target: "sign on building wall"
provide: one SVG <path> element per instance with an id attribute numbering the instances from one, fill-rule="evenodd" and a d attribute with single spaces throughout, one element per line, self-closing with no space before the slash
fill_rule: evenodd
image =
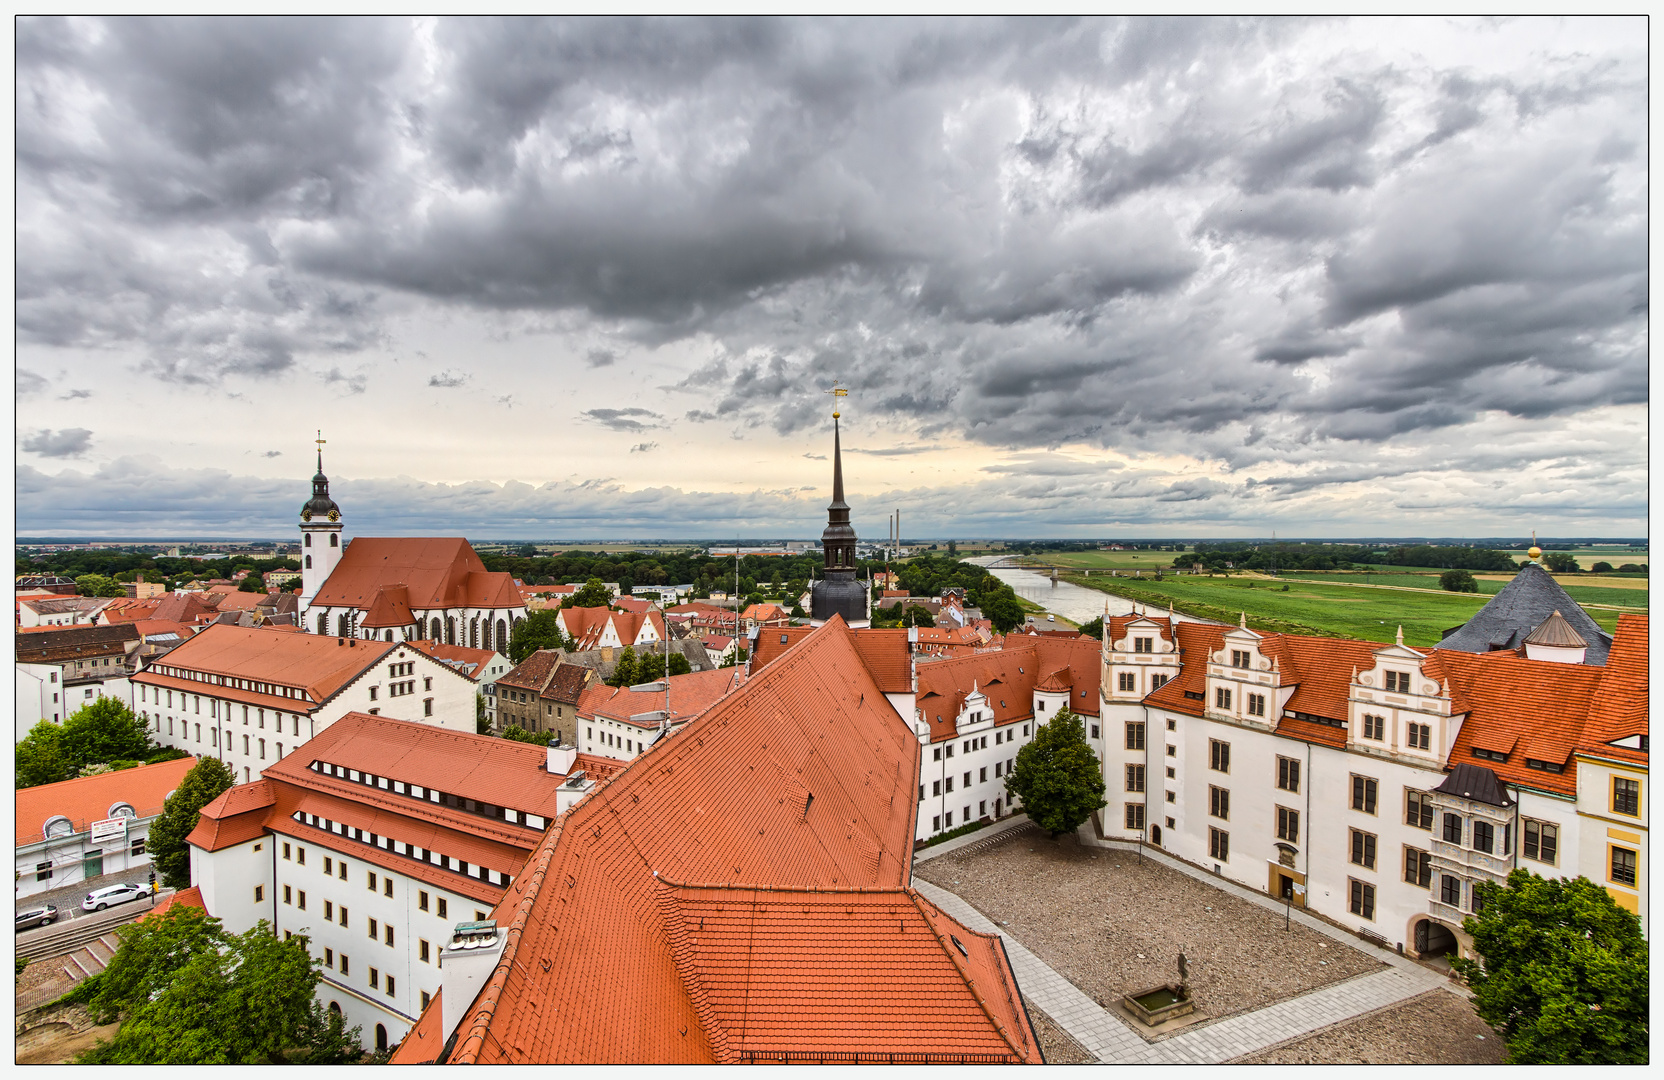
<path id="1" fill-rule="evenodd" d="M 128 819 L 124 817 L 117 817 L 93 822 L 91 826 L 91 842 L 96 844 L 111 840 L 125 839 L 127 830 Z"/>

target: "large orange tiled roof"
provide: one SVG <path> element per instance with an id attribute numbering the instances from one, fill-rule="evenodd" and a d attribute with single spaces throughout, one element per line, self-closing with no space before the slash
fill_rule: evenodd
<path id="1" fill-rule="evenodd" d="M 755 638 L 750 639 L 751 653 L 748 659 L 748 669 L 754 673 L 764 668 L 791 649 L 794 645 L 808 637 L 815 628 L 810 626 L 759 627 Z"/>
<path id="2" fill-rule="evenodd" d="M 271 696 L 271 707 L 300 711 L 324 702 L 403 643 L 337 638 L 223 624 L 209 626 L 158 659 L 152 668 L 134 676 L 134 680 L 199 693 L 245 698 L 226 687 L 184 680 L 167 674 L 165 669 L 174 668 L 303 689 L 311 700 Z"/>
<path id="3" fill-rule="evenodd" d="M 1588 752 L 1645 765 L 1648 760 L 1648 751 L 1612 746 L 1613 742 L 1627 737 L 1648 735 L 1648 624 L 1646 616 L 1621 614 L 1600 685 L 1591 704 L 1580 747 Z"/>
<path id="4" fill-rule="evenodd" d="M 906 628 L 890 628 L 884 629 L 862 628 L 854 631 L 855 647 L 872 677 L 886 693 L 907 693 L 913 691 L 912 674 L 912 661 Z"/>
<path id="5" fill-rule="evenodd" d="M 987 986 L 988 974 L 953 980 L 940 965 L 874 965 L 872 956 L 921 939 L 875 921 L 873 933 L 827 934 L 864 924 L 852 914 L 876 902 L 853 894 L 830 903 L 810 891 L 833 889 L 881 890 L 899 911 L 910 866 L 919 746 L 861 662 L 847 626 L 835 618 L 724 700 L 595 789 L 548 832 L 494 913 L 506 930 L 503 957 L 456 1032 L 452 1062 L 733 1062 L 800 1031 L 873 1032 L 869 1041 L 844 1036 L 846 1044 L 870 1060 L 892 1053 L 978 1053 L 1005 1044 L 1004 1060 L 1039 1061 L 1027 1022 L 996 1023 L 997 1010 L 971 1004 L 1016 994 Z M 726 920 L 769 920 L 771 957 L 797 953 L 801 980 L 788 1007 L 772 993 L 776 971 L 734 972 L 744 960 L 710 922 L 719 906 Z M 797 890 L 798 902 L 761 909 L 768 890 Z M 887 1025 L 893 1010 L 906 1007 L 918 1018 L 904 1029 Z M 705 930 L 691 910 L 707 903 Z M 737 1025 L 733 1002 L 743 999 Z"/>
<path id="6" fill-rule="evenodd" d="M 1467 713 L 1446 765 L 1466 763 L 1484 766 L 1508 783 L 1571 795 L 1576 793 L 1576 770 L 1568 762 L 1580 739 L 1590 704 L 1605 669 L 1588 665 L 1529 660 L 1509 652 L 1479 653 L 1439 650 L 1444 675 L 1451 688 L 1453 712 Z M 1507 762 L 1476 761 L 1471 754 L 1475 746 L 1487 749 L 1509 746 Z M 1527 766 L 1528 759 L 1564 766 L 1565 772 L 1557 774 Z"/>
<path id="7" fill-rule="evenodd" d="M 618 722 L 633 723 L 645 729 L 658 727 L 658 721 L 634 722 L 631 717 L 665 709 L 666 695 L 662 692 L 633 692 L 627 687 L 615 687 L 594 681 L 585 687 L 576 708 L 580 718 L 604 717 Z M 681 723 L 702 712 L 744 680 L 744 674 L 738 669 L 714 669 L 673 676 L 669 679 L 671 719 L 675 723 Z"/>
<path id="8" fill-rule="evenodd" d="M 15 824 L 17 847 L 43 840 L 42 830 L 47 820 L 60 815 L 69 818 L 78 832 L 87 829 L 91 822 L 109 818 L 111 806 L 125 802 L 141 817 L 152 817 L 161 812 L 165 797 L 176 788 L 197 761 L 188 757 L 165 762 L 17 790 L 15 794 Z"/>
<path id="9" fill-rule="evenodd" d="M 409 608 L 421 610 L 440 608 L 515 608 L 524 604 L 510 574 L 489 572 L 464 538 L 393 538 L 357 537 L 350 542 L 333 572 L 321 587 L 312 604 L 321 607 L 371 608 L 382 585 L 404 584 Z"/>
<path id="10" fill-rule="evenodd" d="M 269 809 L 277 803 L 276 789 L 270 781 L 263 778 L 257 781 L 232 786 L 201 809 L 197 823 L 187 837 L 187 843 L 206 851 L 218 851 L 256 838 L 264 833 Z"/>

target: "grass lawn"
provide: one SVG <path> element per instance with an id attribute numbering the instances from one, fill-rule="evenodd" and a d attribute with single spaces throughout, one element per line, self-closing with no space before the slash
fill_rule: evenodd
<path id="1" fill-rule="evenodd" d="M 1645 611 L 1648 607 L 1647 579 L 1642 577 L 1571 576 L 1562 574 L 1555 579 L 1572 598 L 1582 604 L 1611 605 Z M 1286 571 L 1278 575 L 1279 580 L 1369 584 L 1440 591 L 1438 572 L 1328 572 Z M 1511 574 L 1474 574 L 1481 595 L 1494 595 L 1513 579 Z"/>
<path id="2" fill-rule="evenodd" d="M 1465 623 L 1483 604 L 1485 595 L 1367 589 L 1319 584 L 1303 580 L 1287 580 L 1288 592 L 1272 581 L 1236 578 L 1170 577 L 1161 582 L 1069 574 L 1072 583 L 1162 607 L 1170 602 L 1182 613 L 1233 623 L 1246 611 L 1250 627 L 1269 631 L 1323 635 L 1386 642 L 1393 641 L 1397 626 L 1403 625 L 1406 644 L 1424 648 L 1438 643 L 1444 630 Z M 1609 633 L 1616 627 L 1617 612 L 1589 608 L 1589 615 Z"/>

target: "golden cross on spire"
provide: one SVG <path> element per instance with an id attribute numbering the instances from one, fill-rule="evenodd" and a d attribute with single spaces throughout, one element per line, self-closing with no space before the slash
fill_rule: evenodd
<path id="1" fill-rule="evenodd" d="M 322 445 L 323 445 L 327 442 L 321 438 L 321 428 L 318 431 L 318 437 L 315 441 L 321 450 Z"/>
<path id="2" fill-rule="evenodd" d="M 837 400 L 847 396 L 848 390 L 835 384 L 833 388 L 825 392 L 835 397 L 835 407 L 833 415 L 835 419 L 839 418 L 841 414 L 838 409 L 838 404 Z"/>

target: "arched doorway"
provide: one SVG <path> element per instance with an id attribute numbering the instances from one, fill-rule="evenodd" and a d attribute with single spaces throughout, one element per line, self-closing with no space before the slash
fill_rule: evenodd
<path id="1" fill-rule="evenodd" d="M 1453 956 L 1458 950 L 1458 942 L 1451 930 L 1435 920 L 1423 918 L 1415 922 L 1413 939 L 1415 950 L 1422 959 Z"/>
<path id="2" fill-rule="evenodd" d="M 1157 825 L 1151 825 L 1151 843 L 1158 847 L 1162 845 L 1162 835 L 1161 826 Z"/>
<path id="3" fill-rule="evenodd" d="M 377 1052 L 386 1052 L 388 1045 L 388 1037 L 386 1029 L 383 1024 L 377 1023 L 375 1030 L 375 1039 Z"/>
<path id="4" fill-rule="evenodd" d="M 338 1001 L 331 1000 L 328 1007 L 331 1012 L 337 1015 L 342 1015 L 342 1010 Z"/>

